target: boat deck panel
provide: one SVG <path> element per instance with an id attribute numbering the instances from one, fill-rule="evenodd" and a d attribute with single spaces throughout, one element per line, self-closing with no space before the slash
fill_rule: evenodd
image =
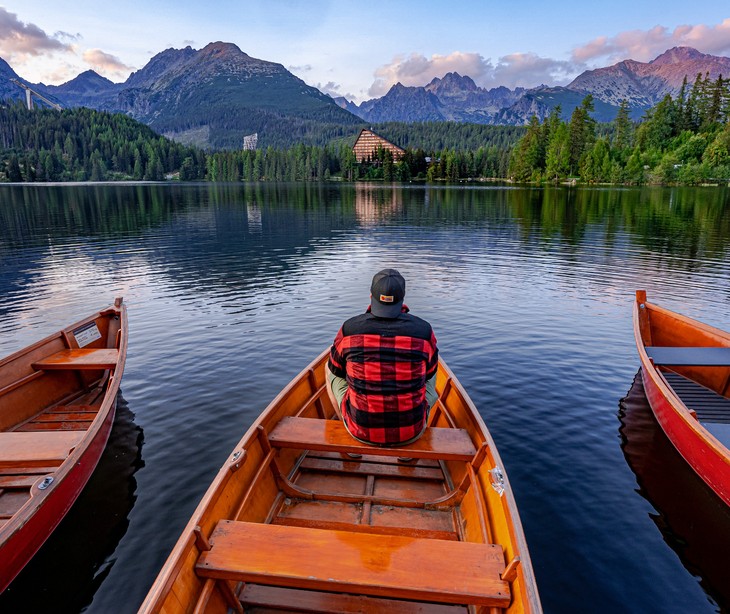
<path id="1" fill-rule="evenodd" d="M 284 417 L 270 434 L 269 439 L 272 446 L 299 449 L 311 449 L 336 452 L 368 454 L 380 456 L 393 456 L 397 457 L 406 455 L 416 458 L 425 458 L 445 460 L 471 461 L 476 454 L 476 450 L 467 432 L 463 429 L 451 428 L 426 428 L 420 438 L 408 445 L 395 448 L 374 446 L 358 441 L 351 436 L 340 420 L 324 420 L 308 418 Z"/>
<path id="2" fill-rule="evenodd" d="M 309 452 L 301 463 L 293 482 L 298 487 L 320 493 L 349 494 L 356 498 L 373 495 L 388 499 L 403 497 L 416 500 L 432 500 L 442 496 L 449 490 L 443 471 L 433 460 L 414 460 L 408 463 L 398 462 L 394 457 L 373 457 L 373 460 L 343 458 L 338 454 L 315 453 Z M 378 504 L 366 505 L 362 501 L 344 502 L 309 500 L 287 497 L 272 523 L 388 534 L 397 533 L 451 540 L 460 538 L 452 510 L 429 510 Z"/>
<path id="3" fill-rule="evenodd" d="M 220 520 L 209 539 L 212 548 L 202 553 L 196 566 L 197 573 L 203 577 L 306 589 L 342 592 L 358 595 L 383 596 L 399 599 L 416 599 L 446 603 L 507 607 L 510 602 L 510 586 L 500 577 L 505 567 L 502 547 L 498 545 L 405 537 L 398 535 L 383 536 L 345 531 L 327 530 Z M 453 561 L 459 564 L 444 565 L 444 561 Z M 436 569 L 438 574 L 428 573 L 429 569 Z"/>
<path id="4" fill-rule="evenodd" d="M 14 429 L 17 432 L 60 431 L 87 431 L 91 425 L 99 410 L 99 406 L 87 405 L 60 405 L 47 409 Z"/>
<path id="5" fill-rule="evenodd" d="M 730 400 L 699 384 L 683 376 L 671 371 L 663 371 L 662 374 L 677 395 L 688 408 L 694 410 L 699 421 L 703 423 L 723 423 L 730 424 Z"/>
<path id="6" fill-rule="evenodd" d="M 655 365 L 672 366 L 730 366 L 730 347 L 691 347 L 683 346 L 679 347 L 659 346 L 646 346 L 645 348 L 648 355 L 653 361 Z"/>
<path id="7" fill-rule="evenodd" d="M 59 465 L 68 457 L 71 452 L 82 440 L 83 432 L 58 431 L 41 433 L 7 432 L 0 433 L 0 470 L 6 467 L 21 466 L 31 467 L 36 466 Z"/>
<path id="8" fill-rule="evenodd" d="M 98 349 L 65 349 L 32 364 L 34 368 L 40 370 L 60 370 L 75 369 L 90 370 L 111 369 L 115 368 L 119 359 L 119 351 L 113 348 L 100 348 Z"/>

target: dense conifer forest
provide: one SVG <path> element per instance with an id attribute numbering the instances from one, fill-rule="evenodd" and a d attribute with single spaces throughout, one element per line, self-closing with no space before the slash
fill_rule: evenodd
<path id="1" fill-rule="evenodd" d="M 122 114 L 112 114 L 81 108 L 58 111 L 46 109 L 30 111 L 18 103 L 0 109 L 0 171 L 4 171 L 4 179 L 11 182 L 56 181 L 163 180 L 174 173 L 182 179 L 204 179 L 205 167 L 205 155 L 199 150 L 181 145 L 158 135 L 146 126 Z"/>
<path id="2" fill-rule="evenodd" d="M 611 126 L 598 126 L 592 117 L 593 99 L 591 95 L 586 96 L 581 105 L 574 110 L 568 122 L 561 120 L 559 108 L 541 124 L 533 117 L 526 133 L 513 150 L 509 167 L 509 177 L 517 181 L 557 181 L 573 178 L 589 183 L 642 184 L 668 184 L 679 183 L 689 185 L 730 180 L 730 81 L 719 77 L 714 81 L 699 73 L 690 89 L 685 79 L 677 99 L 667 95 L 658 105 L 647 111 L 638 126 L 629 120 L 628 106 L 623 102 Z"/>
<path id="3" fill-rule="evenodd" d="M 644 184 L 700 184 L 730 180 L 730 80 L 698 75 L 691 87 L 685 82 L 676 100 L 668 95 L 637 124 L 630 119 L 628 106 L 623 102 L 612 124 L 598 124 L 593 118 L 593 97 L 588 94 L 566 122 L 557 107 L 541 124 L 534 116 L 528 127 L 482 125 L 447 122 L 373 124 L 374 131 L 407 150 L 404 157 L 396 162 L 386 150 L 374 152 L 373 159 L 359 164 L 351 150 L 361 126 L 352 128 L 348 137 L 340 136 L 324 145 L 295 144 L 289 147 L 208 152 L 167 139 L 125 115 L 104 113 L 82 108 L 59 111 L 47 110 L 27 111 L 20 103 L 0 108 L 0 181 L 22 182 L 49 181 L 155 180 L 262 181 L 382 180 L 387 181 L 450 181 L 504 178 L 520 182 L 580 181 L 585 183 Z"/>

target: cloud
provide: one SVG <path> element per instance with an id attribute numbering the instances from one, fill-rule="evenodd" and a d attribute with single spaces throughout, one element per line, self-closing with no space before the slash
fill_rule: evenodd
<path id="1" fill-rule="evenodd" d="M 420 54 L 414 53 L 408 56 L 396 56 L 391 63 L 380 67 L 375 72 L 375 80 L 368 91 L 369 95 L 375 97 L 384 95 L 393 85 L 399 82 L 406 86 L 424 86 L 436 77 L 442 78 L 447 72 L 454 72 L 471 77 L 481 87 L 492 87 L 503 85 L 511 88 L 520 87 L 532 87 L 542 84 L 552 85 L 566 83 L 582 71 L 585 67 L 582 62 L 561 61 L 541 57 L 532 53 L 517 53 L 501 57 L 495 64 L 478 53 L 467 53 L 456 51 L 448 55 L 434 55 L 428 58 Z"/>
<path id="2" fill-rule="evenodd" d="M 341 85 L 338 84 L 332 81 L 330 81 L 325 84 L 318 83 L 314 86 L 321 92 L 330 96 L 334 98 L 343 97 L 349 101 L 355 100 L 358 97 L 349 92 L 345 93 L 341 92 Z"/>
<path id="3" fill-rule="evenodd" d="M 58 38 L 67 38 L 64 32 L 51 36 L 34 24 L 20 21 L 15 13 L 8 12 L 4 7 L 0 7 L 0 55 L 6 59 L 23 58 L 30 56 L 36 56 L 58 52 L 68 52 L 73 50 L 69 44 L 63 42 Z"/>
<path id="4" fill-rule="evenodd" d="M 579 62 L 589 62 L 599 60 L 614 62 L 629 59 L 640 61 L 650 61 L 668 49 L 677 46 L 691 46 L 702 52 L 717 55 L 725 55 L 730 53 L 730 18 L 716 25 L 681 25 L 671 30 L 663 26 L 658 25 L 648 30 L 633 30 L 622 32 L 612 37 L 598 37 L 581 46 L 575 48 L 572 53 L 573 60 Z"/>
<path id="5" fill-rule="evenodd" d="M 289 71 L 294 72 L 309 72 L 311 71 L 313 67 L 309 64 L 304 64 L 306 65 L 290 65 L 288 68 Z"/>
<path id="6" fill-rule="evenodd" d="M 107 53 L 99 49 L 89 49 L 83 52 L 83 60 L 101 74 L 117 76 L 127 76 L 133 69 L 133 67 L 128 66 L 115 56 Z"/>

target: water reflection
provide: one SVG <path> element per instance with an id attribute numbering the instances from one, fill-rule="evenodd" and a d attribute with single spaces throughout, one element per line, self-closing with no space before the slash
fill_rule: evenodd
<path id="1" fill-rule="evenodd" d="M 108 443 L 92 476 L 72 508 L 40 550 L 0 597 L 0 612 L 78 612 L 91 603 L 94 595 L 115 564 L 114 551 L 129 527 L 128 517 L 136 500 L 136 480 L 133 474 L 144 465 L 141 454 L 144 436 L 141 428 L 134 423 L 134 415 L 120 393 L 118 397 L 117 412 Z"/>
<path id="2" fill-rule="evenodd" d="M 677 554 L 689 573 L 697 577 L 704 590 L 723 611 L 730 609 L 730 569 L 727 558 L 730 551 L 730 510 L 691 469 L 670 442 L 654 418 L 644 392 L 643 383 L 638 373 L 626 397 L 621 400 L 619 413 L 622 447 L 626 460 L 636 476 L 639 486 L 638 492 L 650 502 L 658 513 L 650 515 L 666 542 Z"/>

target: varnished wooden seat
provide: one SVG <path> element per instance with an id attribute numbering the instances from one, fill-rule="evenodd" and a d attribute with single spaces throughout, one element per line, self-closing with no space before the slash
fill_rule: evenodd
<path id="1" fill-rule="evenodd" d="M 52 432 L 0 432 L 0 468 L 23 466 L 28 467 L 44 466 L 48 467 L 59 466 L 68 457 L 70 453 L 82 440 L 84 433 L 73 431 L 56 431 Z"/>
<path id="2" fill-rule="evenodd" d="M 484 605 L 506 608 L 510 603 L 510 585 L 500 577 L 505 568 L 502 547 L 498 545 L 329 530 L 220 520 L 209 539 L 210 549 L 202 553 L 195 567 L 198 576 L 220 580 L 230 580 L 267 585 L 404 599 L 413 599 L 442 603 Z"/>
<path id="3" fill-rule="evenodd" d="M 671 366 L 730 366 L 730 347 L 695 347 L 684 346 L 680 347 L 658 346 L 646 346 L 645 348 L 648 355 L 656 365 Z"/>
<path id="4" fill-rule="evenodd" d="M 62 350 L 32 364 L 33 368 L 46 371 L 51 370 L 71 369 L 94 370 L 101 370 L 112 369 L 116 367 L 119 356 L 119 350 L 106 348 L 90 349 L 83 348 L 81 349 L 68 349 Z"/>
<path id="5" fill-rule="evenodd" d="M 426 428 L 422 436 L 414 442 L 406 446 L 396 447 L 384 447 L 367 444 L 354 439 L 349 433 L 342 422 L 338 420 L 326 420 L 292 417 L 284 417 L 268 436 L 269 442 L 274 447 L 325 451 L 375 454 L 379 456 L 406 456 L 416 458 L 463 461 L 468 462 L 474 458 L 476 450 L 467 432 L 463 429 L 449 428 Z"/>

